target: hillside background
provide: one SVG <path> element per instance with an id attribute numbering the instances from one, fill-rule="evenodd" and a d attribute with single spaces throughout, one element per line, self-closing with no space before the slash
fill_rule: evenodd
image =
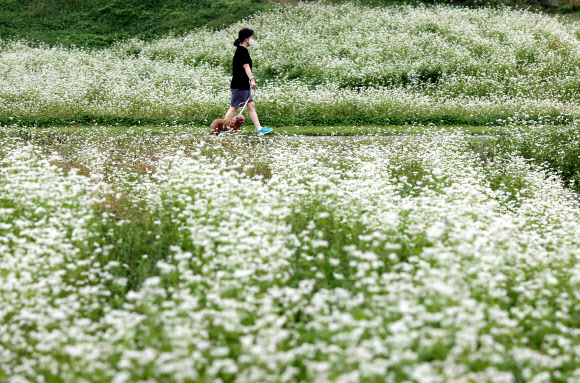
<path id="1" fill-rule="evenodd" d="M 203 26 L 213 29 L 225 27 L 261 11 L 270 10 L 276 6 L 297 3 L 294 0 L 52 0 L 3 0 L 0 9 L 0 38 L 5 39 L 26 39 L 46 43 L 50 45 L 77 46 L 96 48 L 106 47 L 122 38 L 137 37 L 147 40 L 170 33 L 182 34 Z M 580 9 L 580 0 L 457 0 L 431 1 L 427 0 L 422 3 L 451 3 L 465 6 L 504 5 L 544 12 L 566 14 L 576 19 L 575 13 Z M 411 4 L 421 3 L 416 1 L 376 0 L 359 0 L 355 3 L 372 6 L 379 6 L 404 3 Z M 343 3 L 347 1 L 334 0 L 330 3 Z"/>

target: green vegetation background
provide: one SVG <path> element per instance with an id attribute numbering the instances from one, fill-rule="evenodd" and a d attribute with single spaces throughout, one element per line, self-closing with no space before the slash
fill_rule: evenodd
<path id="1" fill-rule="evenodd" d="M 179 35 L 203 26 L 214 29 L 224 27 L 261 11 L 266 11 L 280 5 L 296 3 L 296 0 L 2 0 L 0 8 L 0 35 L 1 39 L 16 38 L 23 38 L 46 43 L 50 45 L 78 46 L 96 48 L 106 47 L 120 39 L 137 36 L 147 40 L 172 32 Z M 542 11 L 568 13 L 580 10 L 580 0 L 426 0 L 418 2 L 429 3 L 452 3 L 469 6 L 480 5 L 508 5 L 520 8 L 530 8 Z M 415 0 L 359 0 L 355 2 L 365 5 L 377 6 L 401 3 L 419 3 Z M 329 0 L 333 3 L 342 3 L 347 0 Z"/>
<path id="2" fill-rule="evenodd" d="M 47 43 L 51 45 L 74 45 L 97 48 L 108 46 L 117 40 L 129 37 L 138 36 L 148 39 L 171 32 L 181 34 L 202 26 L 217 28 L 231 24 L 256 12 L 270 9 L 274 3 L 269 0 L 3 0 L 0 9 L 0 37 L 5 38 L 26 38 Z"/>

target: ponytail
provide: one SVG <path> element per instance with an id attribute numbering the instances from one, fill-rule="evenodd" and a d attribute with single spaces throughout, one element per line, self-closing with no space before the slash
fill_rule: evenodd
<path id="1" fill-rule="evenodd" d="M 247 38 L 254 35 L 254 31 L 248 28 L 244 28 L 239 31 L 238 37 L 234 42 L 234 46 L 238 46 Z"/>

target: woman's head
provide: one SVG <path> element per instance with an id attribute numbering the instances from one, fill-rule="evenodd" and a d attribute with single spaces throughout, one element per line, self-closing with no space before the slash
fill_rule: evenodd
<path id="1" fill-rule="evenodd" d="M 234 41 L 234 45 L 237 46 L 238 46 L 242 43 L 247 39 L 251 37 L 253 37 L 254 31 L 248 28 L 244 28 L 239 31 L 238 38 Z"/>

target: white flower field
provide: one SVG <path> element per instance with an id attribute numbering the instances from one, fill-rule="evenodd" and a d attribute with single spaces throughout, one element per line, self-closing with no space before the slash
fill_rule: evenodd
<path id="1" fill-rule="evenodd" d="M 504 9 L 468 9 L 445 6 L 367 8 L 351 5 L 306 4 L 258 15 L 242 24 L 256 30 L 254 65 L 262 80 L 255 97 L 259 115 L 281 118 L 361 115 L 493 118 L 498 133 L 475 137 L 457 129 L 409 125 L 423 134 L 311 140 L 293 136 L 208 138 L 209 126 L 171 124 L 152 127 L 73 126 L 35 127 L 0 123 L 0 382 L 415 382 L 419 383 L 580 382 L 580 205 L 577 192 L 580 179 L 580 123 L 560 123 L 577 115 L 580 102 L 580 25 L 543 15 Z M 229 68 L 237 24 L 220 31 L 200 30 L 184 37 L 168 36 L 152 42 L 129 40 L 103 50 L 53 48 L 22 42 L 3 41 L 0 56 L 0 116 L 73 118 L 78 115 L 185 118 L 223 117 L 229 101 Z"/>
<path id="2" fill-rule="evenodd" d="M 255 29 L 257 43 L 251 52 L 259 84 L 259 111 L 271 119 L 306 116 L 387 115 L 397 118 L 444 118 L 451 116 L 463 120 L 578 114 L 580 98 L 580 24 L 567 22 L 543 15 L 499 9 L 467 9 L 438 6 L 429 8 L 421 7 L 366 8 L 352 5 L 330 6 L 317 4 L 300 6 L 276 13 L 267 13 L 217 32 L 201 30 L 182 37 L 169 37 L 150 42 L 131 40 L 120 42 L 112 48 L 96 51 L 32 46 L 28 43 L 4 41 L 0 45 L 0 115 L 73 117 L 78 115 L 109 116 L 160 116 L 171 118 L 223 118 L 223 107 L 229 103 L 233 42 L 239 29 L 246 26 Z"/>

